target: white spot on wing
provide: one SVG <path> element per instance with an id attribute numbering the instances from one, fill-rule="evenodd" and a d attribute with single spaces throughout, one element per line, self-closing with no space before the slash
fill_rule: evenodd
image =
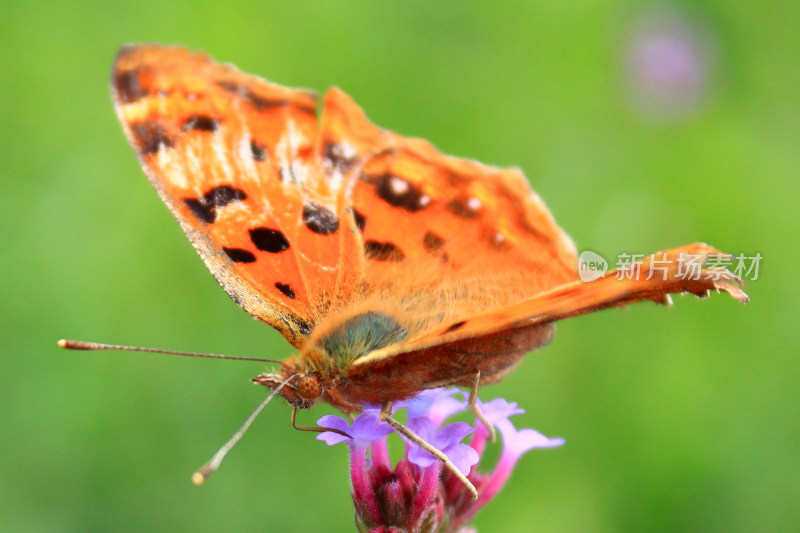
<path id="1" fill-rule="evenodd" d="M 341 141 L 339 144 L 341 152 L 345 159 L 350 159 L 354 158 L 357 154 L 356 149 L 352 145 L 345 141 Z"/>
<path id="2" fill-rule="evenodd" d="M 224 181 L 232 182 L 235 176 L 233 169 L 231 166 L 231 154 L 229 149 L 225 142 L 225 137 L 223 134 L 223 128 L 221 125 L 212 135 L 212 148 L 217 160 L 219 161 L 219 166 L 222 172 Z"/>
<path id="3" fill-rule="evenodd" d="M 329 187 L 334 194 L 338 193 L 342 186 L 344 177 L 340 169 L 333 167 L 329 176 Z M 354 147 L 345 141 L 337 143 L 337 149 L 341 157 L 347 160 L 351 160 L 356 157 L 357 153 Z"/>
<path id="4" fill-rule="evenodd" d="M 299 131 L 293 119 L 289 118 L 287 122 L 286 130 L 277 143 L 275 149 L 278 161 L 278 165 L 281 170 L 281 178 L 284 182 L 290 180 L 301 185 L 304 184 L 308 176 L 308 172 L 306 167 L 298 161 L 298 152 L 300 147 L 306 143 L 306 137 Z"/>
<path id="5" fill-rule="evenodd" d="M 402 195 L 408 191 L 410 186 L 407 181 L 395 176 L 391 176 L 389 180 L 389 186 L 393 194 L 398 195 L 396 196 Z"/>
<path id="6" fill-rule="evenodd" d="M 167 182 L 178 188 L 185 189 L 188 187 L 188 183 L 187 176 L 198 168 L 199 162 L 194 158 L 193 160 L 189 159 L 190 152 L 187 153 L 187 158 L 183 162 L 178 160 L 176 151 L 173 149 L 162 148 L 158 150 L 156 158 L 156 165 Z"/>
<path id="7" fill-rule="evenodd" d="M 251 134 L 246 125 L 243 125 L 241 133 L 236 148 L 237 151 L 235 161 L 238 167 L 236 178 L 242 182 L 251 182 L 256 185 L 260 180 L 259 172 L 258 171 L 251 146 Z"/>
<path id="8" fill-rule="evenodd" d="M 291 165 L 291 174 L 293 181 L 299 184 L 303 184 L 307 183 L 308 179 L 308 168 L 305 164 L 300 161 L 294 160 Z"/>

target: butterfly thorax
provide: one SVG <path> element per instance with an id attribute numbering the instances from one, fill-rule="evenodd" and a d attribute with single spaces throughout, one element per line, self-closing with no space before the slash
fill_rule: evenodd
<path id="1" fill-rule="evenodd" d="M 347 370 L 355 360 L 375 350 L 400 343 L 408 337 L 408 330 L 394 318 L 387 314 L 374 311 L 368 311 L 346 319 L 328 332 L 304 346 L 298 354 L 282 363 L 281 372 L 276 374 L 263 374 L 255 378 L 255 382 L 274 388 L 289 379 L 281 390 L 281 395 L 292 405 L 299 408 L 311 408 L 317 401 L 322 400 L 344 411 L 350 412 L 360 410 L 361 405 L 342 398 L 337 392 L 341 380 L 346 380 Z"/>

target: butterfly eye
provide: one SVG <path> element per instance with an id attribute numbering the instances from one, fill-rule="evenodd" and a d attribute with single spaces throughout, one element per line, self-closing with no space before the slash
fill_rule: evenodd
<path id="1" fill-rule="evenodd" d="M 306 375 L 300 378 L 297 385 L 297 392 L 299 396 L 305 400 L 313 400 L 319 397 L 322 392 L 322 388 L 319 379 L 313 376 Z"/>

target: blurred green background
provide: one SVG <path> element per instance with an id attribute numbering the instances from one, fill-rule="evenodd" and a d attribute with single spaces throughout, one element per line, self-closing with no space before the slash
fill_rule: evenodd
<path id="1" fill-rule="evenodd" d="M 0 530 L 12 532 L 115 531 L 352 531 L 345 447 L 329 448 L 290 427 L 286 405 L 271 405 L 214 478 L 201 489 L 190 484 L 190 475 L 237 428 L 265 392 L 248 384 L 261 365 L 138 354 L 62 352 L 54 344 L 61 337 L 283 359 L 291 350 L 279 335 L 242 312 L 218 287 L 148 183 L 114 117 L 107 87 L 111 62 L 121 42 L 150 41 L 184 44 L 286 85 L 324 90 L 335 83 L 351 94 L 377 124 L 404 134 L 428 138 L 444 151 L 499 165 L 519 165 L 581 249 L 592 249 L 611 259 L 622 251 L 650 252 L 702 239 L 731 252 L 761 253 L 760 278 L 746 285 L 753 303 L 743 307 L 725 296 L 703 301 L 680 296 L 671 310 L 645 304 L 564 322 L 552 346 L 531 356 L 503 383 L 484 389 L 483 398 L 506 396 L 528 410 L 516 422 L 568 440 L 565 447 L 525 455 L 504 491 L 474 522 L 480 532 L 800 531 L 800 420 L 797 282 L 800 175 L 800 5 L 778 1 L 712 0 L 694 3 L 587 2 L 273 2 L 215 1 L 57 2 L 0 3 L 0 168 L 2 263 L 0 339 Z M 307 424 L 328 410 L 302 415 Z"/>

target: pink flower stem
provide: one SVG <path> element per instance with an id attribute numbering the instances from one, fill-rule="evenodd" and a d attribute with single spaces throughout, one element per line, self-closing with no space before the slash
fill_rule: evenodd
<path id="1" fill-rule="evenodd" d="M 479 498 L 465 511 L 458 516 L 452 525 L 453 530 L 457 530 L 464 524 L 468 523 L 482 507 L 492 500 L 504 485 L 510 476 L 513 469 L 520 456 L 516 454 L 511 454 L 507 453 L 502 455 L 494 471 L 479 488 Z"/>
<path id="2" fill-rule="evenodd" d="M 418 485 L 411 508 L 411 515 L 409 519 L 408 524 L 414 528 L 418 525 L 418 521 L 423 518 L 423 512 L 429 509 L 438 492 L 439 486 L 439 480 L 441 469 L 441 462 L 437 461 L 427 467 L 423 468 L 416 467 L 421 470 L 417 481 Z"/>
<path id="3" fill-rule="evenodd" d="M 484 451 L 489 433 L 486 427 L 481 423 L 477 423 L 475 432 L 474 432 L 469 444 L 480 456 L 483 452 Z"/>
<path id="4" fill-rule="evenodd" d="M 383 466 L 391 471 L 391 467 L 387 440 L 383 438 L 373 441 L 371 444 L 371 448 L 372 460 L 374 467 Z"/>
<path id="5" fill-rule="evenodd" d="M 494 498 L 494 497 L 504 485 L 510 476 L 519 457 L 518 455 L 507 454 L 503 454 L 500 459 L 495 469 L 483 486 L 478 499 L 473 506 L 474 510 L 476 511 Z"/>
<path id="6" fill-rule="evenodd" d="M 359 507 L 360 514 L 366 518 L 373 524 L 379 524 L 381 521 L 381 515 L 379 507 L 374 494 L 366 452 L 366 446 L 351 446 L 351 479 L 353 494 L 354 504 Z"/>

